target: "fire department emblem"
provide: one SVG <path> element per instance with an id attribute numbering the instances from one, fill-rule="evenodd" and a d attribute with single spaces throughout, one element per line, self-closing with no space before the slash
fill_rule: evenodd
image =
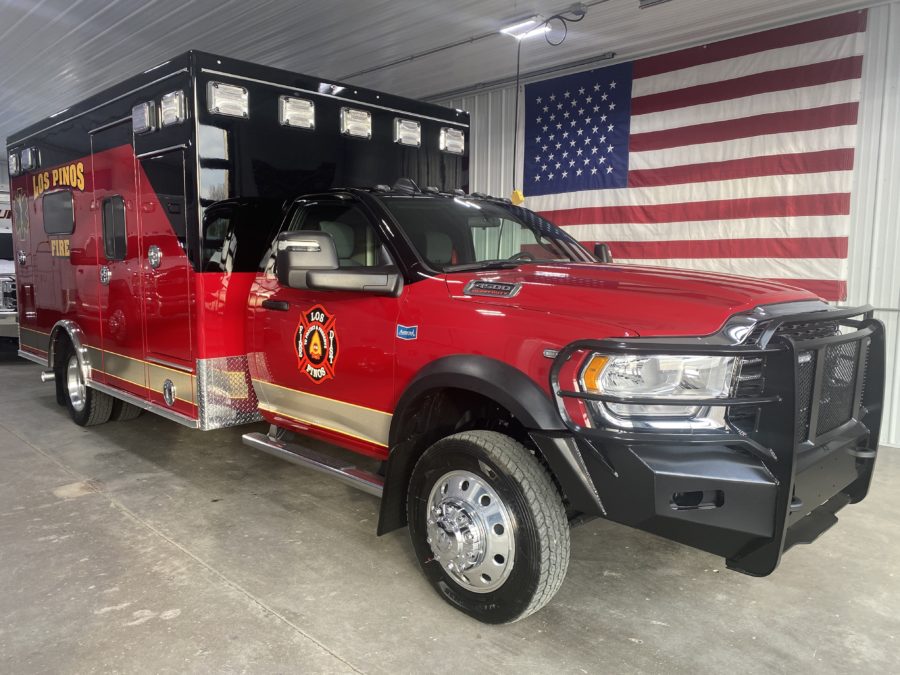
<path id="1" fill-rule="evenodd" d="M 319 383 L 334 377 L 336 360 L 338 356 L 338 340 L 334 316 L 330 315 L 321 305 L 316 305 L 301 315 L 295 338 L 295 345 L 298 358 L 298 367 L 315 382 Z"/>
<path id="2" fill-rule="evenodd" d="M 17 191 L 13 201 L 14 221 L 17 234 L 19 240 L 24 241 L 28 235 L 29 225 L 29 213 L 27 196 L 24 191 L 20 187 Z"/>

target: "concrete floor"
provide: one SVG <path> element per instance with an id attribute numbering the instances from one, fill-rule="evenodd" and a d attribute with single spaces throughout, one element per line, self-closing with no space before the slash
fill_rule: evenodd
<path id="1" fill-rule="evenodd" d="M 758 580 L 727 571 L 720 559 L 600 520 L 573 531 L 571 567 L 562 590 L 549 606 L 524 622 L 502 628 L 480 625 L 442 603 L 419 574 L 405 530 L 376 538 L 377 500 L 333 481 L 242 446 L 238 429 L 198 433 L 147 414 L 135 421 L 85 429 L 75 426 L 55 403 L 52 387 L 38 382 L 39 367 L 9 355 L 0 359 L 0 673 L 172 672 L 513 672 L 817 673 L 900 672 L 900 458 L 897 450 L 885 448 L 869 499 L 845 511 L 838 526 L 813 545 L 793 549 L 773 576 Z"/>

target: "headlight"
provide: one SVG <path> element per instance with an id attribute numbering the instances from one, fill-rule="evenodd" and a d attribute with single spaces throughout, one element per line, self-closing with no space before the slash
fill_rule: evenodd
<path id="1" fill-rule="evenodd" d="M 728 398 L 735 372 L 736 359 L 730 356 L 726 357 L 703 355 L 606 355 L 594 354 L 581 372 L 581 385 L 586 392 L 613 396 L 625 399 L 659 399 L 663 401 L 683 401 L 683 404 L 675 405 L 648 403 L 607 402 L 599 404 L 615 416 L 622 418 L 693 418 L 701 413 L 703 406 L 691 402 L 707 399 Z"/>

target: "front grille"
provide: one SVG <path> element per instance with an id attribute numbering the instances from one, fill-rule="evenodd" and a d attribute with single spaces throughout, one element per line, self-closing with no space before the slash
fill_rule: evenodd
<path id="1" fill-rule="evenodd" d="M 0 277 L 0 311 L 13 312 L 17 309 L 16 281 L 14 277 Z"/>
<path id="2" fill-rule="evenodd" d="M 860 346 L 858 341 L 826 346 L 825 351 L 823 381 L 817 429 L 819 434 L 831 431 L 851 419 L 855 402 L 854 397 L 855 382 Z"/>
<path id="3" fill-rule="evenodd" d="M 825 350 L 822 385 L 819 396 L 814 391 L 818 354 L 818 350 L 802 350 L 798 352 L 798 372 L 796 397 L 798 406 L 798 416 L 796 420 L 796 443 L 807 441 L 811 434 L 821 435 L 837 428 L 852 418 L 854 410 L 854 391 L 860 347 L 859 341 L 828 345 L 821 348 Z M 742 357 L 739 362 L 737 379 L 733 395 L 740 398 L 764 395 L 766 386 L 766 360 L 760 357 Z M 786 337 L 798 343 L 841 334 L 840 322 L 832 320 L 819 321 L 787 322 L 779 326 L 767 342 L 779 337 Z M 745 434 L 752 434 L 758 426 L 761 409 L 748 406 L 735 406 L 728 411 L 728 420 L 733 427 Z M 761 344 L 768 329 L 768 324 L 761 324 L 755 328 L 747 340 L 748 344 Z M 811 429 L 812 411 L 818 404 L 818 418 L 815 430 Z"/>

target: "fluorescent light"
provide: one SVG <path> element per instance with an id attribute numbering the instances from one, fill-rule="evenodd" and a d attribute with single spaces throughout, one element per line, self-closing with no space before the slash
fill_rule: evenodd
<path id="1" fill-rule="evenodd" d="M 669 0 L 639 0 L 639 9 L 644 9 L 671 1 Z"/>
<path id="2" fill-rule="evenodd" d="M 549 30 L 549 27 L 540 15 L 537 15 L 521 20 L 499 30 L 499 32 L 510 36 L 518 40 L 526 39 L 534 36 L 541 35 Z"/>

